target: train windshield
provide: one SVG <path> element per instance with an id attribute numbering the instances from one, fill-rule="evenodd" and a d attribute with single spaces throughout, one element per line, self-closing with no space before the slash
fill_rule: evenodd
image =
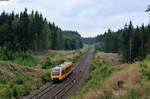
<path id="1" fill-rule="evenodd" d="M 58 69 L 55 68 L 53 69 L 52 70 L 54 77 L 55 75 L 58 76 L 60 72 L 60 69 L 56 68 Z"/>

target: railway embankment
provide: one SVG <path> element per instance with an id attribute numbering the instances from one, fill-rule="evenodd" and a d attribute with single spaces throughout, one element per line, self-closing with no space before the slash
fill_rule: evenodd
<path id="1" fill-rule="evenodd" d="M 108 53 L 98 52 L 99 53 L 95 53 L 94 57 L 90 66 L 90 72 L 87 80 L 86 81 L 86 82 L 80 91 L 76 92 L 72 97 L 69 98 L 74 99 L 150 99 L 150 74 L 149 72 L 150 68 L 150 58 L 149 54 L 143 61 L 136 61 L 133 63 L 125 63 L 121 60 L 124 60 L 117 54 L 112 53 Z"/>
<path id="2" fill-rule="evenodd" d="M 25 97 L 22 98 L 25 99 L 65 99 L 69 96 L 72 96 L 77 90 L 81 89 L 81 88 L 86 80 L 86 79 L 88 76 L 90 63 L 92 59 L 93 50 L 92 48 L 90 49 L 83 55 L 78 59 L 76 63 L 73 64 L 74 68 L 74 70 L 72 74 L 62 82 L 60 83 L 56 83 L 50 82 L 45 85 L 38 90 L 37 90 L 33 92 L 29 95 Z"/>

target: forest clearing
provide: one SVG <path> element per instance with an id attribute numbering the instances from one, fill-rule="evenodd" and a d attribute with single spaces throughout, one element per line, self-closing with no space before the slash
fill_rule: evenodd
<path id="1" fill-rule="evenodd" d="M 150 19 L 150 0 L 82 0 L 43 0 L 45 1 L 37 0 L 0 0 L 0 99 L 150 99 Z"/>

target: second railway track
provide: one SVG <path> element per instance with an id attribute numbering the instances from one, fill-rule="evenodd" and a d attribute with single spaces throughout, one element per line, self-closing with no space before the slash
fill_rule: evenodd
<path id="1" fill-rule="evenodd" d="M 92 55 L 93 49 L 89 49 L 84 55 L 82 55 L 74 65 L 74 70 L 72 74 L 61 83 L 59 83 L 53 84 L 52 82 L 48 83 L 44 86 L 42 87 L 38 90 L 33 92 L 29 95 L 23 98 L 24 99 L 65 99 L 68 97 L 66 96 L 71 96 L 75 91 L 81 88 L 86 79 L 86 78 L 88 75 L 90 62 L 92 58 Z"/>

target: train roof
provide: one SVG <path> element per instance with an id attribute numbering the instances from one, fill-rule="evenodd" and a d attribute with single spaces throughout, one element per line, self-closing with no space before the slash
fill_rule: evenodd
<path id="1" fill-rule="evenodd" d="M 63 67 L 71 63 L 72 62 L 64 62 L 64 63 L 59 65 L 58 67 Z"/>
<path id="2" fill-rule="evenodd" d="M 58 69 L 62 68 L 60 67 L 65 67 L 67 65 L 71 63 L 72 62 L 64 62 L 64 63 L 57 66 L 53 68 L 53 70 Z"/>
<path id="3" fill-rule="evenodd" d="M 57 66 L 57 67 L 52 68 L 55 70 L 55 69 L 59 69 L 61 68 Z"/>

